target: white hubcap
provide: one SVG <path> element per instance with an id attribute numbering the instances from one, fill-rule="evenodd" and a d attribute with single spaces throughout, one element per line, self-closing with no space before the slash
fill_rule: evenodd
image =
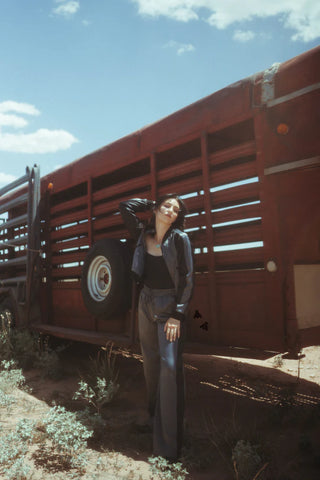
<path id="1" fill-rule="evenodd" d="M 91 296 L 94 300 L 99 302 L 105 300 L 109 293 L 111 288 L 112 280 L 112 272 L 110 264 L 106 257 L 101 255 L 94 258 L 90 265 L 87 278 L 88 290 Z"/>

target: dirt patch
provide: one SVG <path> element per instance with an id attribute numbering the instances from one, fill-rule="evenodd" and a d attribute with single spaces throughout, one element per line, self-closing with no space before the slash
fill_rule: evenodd
<path id="1" fill-rule="evenodd" d="M 259 469 L 263 469 L 257 478 L 271 480 L 283 480 L 318 479 L 320 468 L 320 353 L 320 346 L 304 348 L 298 359 L 292 359 L 266 352 L 257 352 L 231 348 L 208 348 L 205 354 L 195 354 L 196 347 L 188 348 L 185 355 L 186 397 L 185 445 L 183 451 L 182 463 L 190 473 L 187 478 L 195 480 L 222 480 L 241 479 L 252 480 Z M 115 400 L 103 408 L 102 415 L 105 423 L 88 442 L 86 470 L 80 478 L 88 480 L 99 479 L 132 479 L 143 480 L 152 478 L 148 459 L 152 454 L 152 434 L 141 429 L 138 420 L 144 415 L 146 403 L 141 357 L 138 351 L 119 349 L 117 355 L 120 390 Z M 16 403 L 11 406 L 9 414 L 1 417 L 2 429 L 9 429 L 20 418 L 38 419 L 54 405 L 60 405 L 73 412 L 80 411 L 83 407 L 81 401 L 71 399 L 78 386 L 79 371 L 86 366 L 89 357 L 95 354 L 95 348 L 75 343 L 63 353 L 64 377 L 58 381 L 43 379 L 39 370 L 24 371 L 31 393 L 18 392 Z M 28 456 L 34 479 L 68 478 L 72 471 L 66 471 L 55 457 L 42 456 L 33 445 Z M 238 463 L 233 464 L 232 454 Z M 247 464 L 240 464 L 245 457 Z"/>

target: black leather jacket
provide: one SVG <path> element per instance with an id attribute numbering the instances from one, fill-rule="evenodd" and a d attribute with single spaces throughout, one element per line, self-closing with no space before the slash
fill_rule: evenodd
<path id="1" fill-rule="evenodd" d="M 161 246 L 162 254 L 169 272 L 174 284 L 176 293 L 176 304 L 175 311 L 171 313 L 173 318 L 184 321 L 193 289 L 193 259 L 190 241 L 187 234 L 179 229 L 172 228 L 166 233 Z M 143 278 L 146 250 L 144 230 L 144 225 L 140 223 L 136 213 L 151 210 L 154 206 L 154 202 L 144 199 L 136 198 L 120 203 L 120 211 L 125 224 L 131 235 L 137 242 L 133 257 L 132 267 L 132 271 L 136 279 L 141 282 Z"/>

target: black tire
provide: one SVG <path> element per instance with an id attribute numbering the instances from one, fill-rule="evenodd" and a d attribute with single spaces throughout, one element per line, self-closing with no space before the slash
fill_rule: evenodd
<path id="1" fill-rule="evenodd" d="M 121 314 L 129 308 L 131 301 L 130 257 L 129 251 L 126 245 L 118 240 L 112 239 L 104 239 L 97 242 L 89 251 L 85 259 L 82 271 L 81 286 L 83 299 L 87 309 L 93 314 L 107 318 L 113 315 Z"/>

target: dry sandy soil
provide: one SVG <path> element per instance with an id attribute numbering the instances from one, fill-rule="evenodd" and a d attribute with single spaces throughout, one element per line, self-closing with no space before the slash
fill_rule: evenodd
<path id="1" fill-rule="evenodd" d="M 314 346 L 303 349 L 299 359 L 292 359 L 266 352 L 232 348 L 212 348 L 200 355 L 195 353 L 196 347 L 189 346 L 185 355 L 186 377 L 186 431 L 182 462 L 189 473 L 187 479 L 200 480 L 228 480 L 237 479 L 254 480 L 254 474 L 244 477 L 238 471 L 238 477 L 232 463 L 232 450 L 240 439 L 256 446 L 263 470 L 256 479 L 263 480 L 315 480 L 320 478 L 320 346 Z M 150 472 L 148 459 L 152 454 L 150 433 L 142 431 L 137 425 L 137 419 L 144 415 L 145 395 L 141 358 L 138 351 L 118 350 L 116 360 L 119 371 L 120 390 L 115 400 L 104 408 L 102 413 L 106 423 L 105 429 L 88 441 L 88 462 L 86 472 L 82 475 L 76 472 L 74 478 L 93 479 L 124 479 L 145 480 L 153 478 Z M 65 376 L 59 381 L 43 379 L 39 371 L 32 370 L 24 372 L 31 393 L 19 392 L 16 402 L 5 419 L 1 416 L 1 422 L 6 429 L 20 418 L 39 418 L 54 404 L 62 405 L 69 410 L 76 411 L 83 407 L 79 400 L 71 400 L 78 387 L 79 375 L 77 371 L 85 367 L 89 357 L 95 354 L 96 348 L 75 343 L 66 349 L 62 355 Z M 39 453 L 32 459 L 33 480 L 71 478 L 71 471 L 66 471 L 64 465 Z"/>

